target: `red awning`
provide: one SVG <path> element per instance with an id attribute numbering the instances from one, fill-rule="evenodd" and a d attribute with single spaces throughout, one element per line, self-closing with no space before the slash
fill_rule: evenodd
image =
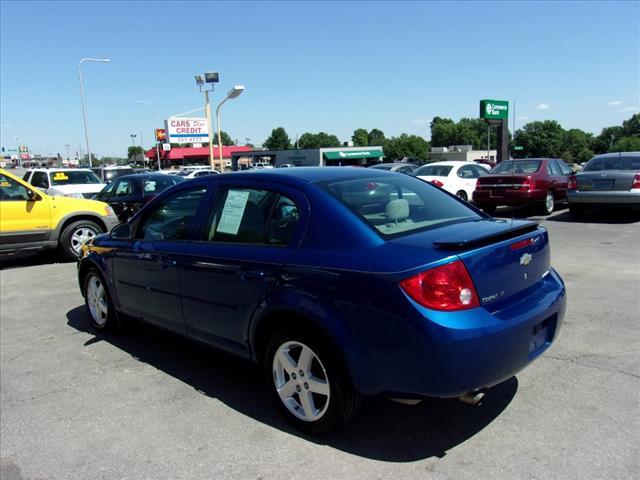
<path id="1" fill-rule="evenodd" d="M 163 160 L 182 160 L 190 158 L 203 157 L 209 158 L 209 147 L 197 147 L 199 148 L 189 147 L 182 148 L 174 147 L 169 151 L 164 151 L 160 148 L 160 155 Z M 233 153 L 240 152 L 245 152 L 253 151 L 253 148 L 246 146 L 222 146 L 222 155 L 223 159 L 229 159 Z M 156 149 L 154 148 L 145 152 L 146 157 L 152 160 L 156 160 Z M 214 146 L 214 159 L 219 159 L 219 151 L 217 146 Z"/>

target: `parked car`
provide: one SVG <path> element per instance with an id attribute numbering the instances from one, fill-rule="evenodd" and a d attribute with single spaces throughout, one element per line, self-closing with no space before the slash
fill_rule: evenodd
<path id="1" fill-rule="evenodd" d="M 494 219 L 426 182 L 407 175 L 394 175 L 372 169 L 302 167 L 208 176 L 179 184 L 160 194 L 129 221 L 116 227 L 111 234 L 94 238 L 78 266 L 79 283 L 93 328 L 103 331 L 117 328 L 126 316 L 135 317 L 263 364 L 269 394 L 285 417 L 298 428 L 311 433 L 326 432 L 347 421 L 355 413 L 362 395 L 390 395 L 401 398 L 458 397 L 501 382 L 517 373 L 547 349 L 558 335 L 565 309 L 565 285 L 550 264 L 548 233 L 532 221 Z M 390 200 L 375 210 L 352 192 L 390 191 Z"/>
<path id="2" fill-rule="evenodd" d="M 186 170 L 181 170 L 177 175 L 186 179 L 192 178 L 196 178 L 204 176 L 219 174 L 221 172 L 208 168 L 204 169 Z"/>
<path id="3" fill-rule="evenodd" d="M 111 182 L 120 176 L 134 174 L 135 170 L 131 167 L 127 166 L 108 166 L 104 167 L 94 167 L 90 169 L 101 179 L 103 183 L 107 184 Z"/>
<path id="4" fill-rule="evenodd" d="M 107 204 L 92 200 L 50 196 L 5 170 L 0 169 L 0 254 L 11 254 L 57 248 L 63 258 L 71 260 L 78 259 L 84 241 L 109 230 L 119 222 L 112 209 Z"/>
<path id="5" fill-rule="evenodd" d="M 27 170 L 22 179 L 51 196 L 61 196 L 91 199 L 106 186 L 95 174 L 92 170 L 88 169 L 64 168 L 39 168 Z"/>
<path id="6" fill-rule="evenodd" d="M 418 167 L 416 164 L 406 163 L 381 163 L 373 165 L 368 168 L 375 169 L 384 170 L 407 174 L 412 175 L 413 173 Z"/>
<path id="7" fill-rule="evenodd" d="M 108 203 L 113 209 L 118 217 L 122 222 L 126 221 L 143 206 L 164 190 L 183 181 L 185 177 L 174 175 L 169 176 L 159 173 L 152 173 L 150 174 L 138 174 L 122 176 L 118 178 L 108 185 L 97 195 L 96 199 Z"/>
<path id="8" fill-rule="evenodd" d="M 423 166 L 414 171 L 413 175 L 423 180 L 430 182 L 439 187 L 453 194 L 466 201 L 470 201 L 476 186 L 477 179 L 488 173 L 484 167 L 473 162 L 459 161 L 444 161 L 431 163 Z"/>
<path id="9" fill-rule="evenodd" d="M 591 159 L 583 169 L 581 173 L 571 176 L 568 183 L 568 194 L 569 210 L 572 216 L 581 216 L 587 208 L 618 208 L 623 207 L 640 208 L 640 152 L 624 152 L 599 155 Z"/>
<path id="10" fill-rule="evenodd" d="M 573 171 L 562 159 L 542 158 L 526 158 L 502 161 L 485 176 L 479 178 L 473 196 L 473 201 L 487 213 L 493 214 L 497 206 L 511 206 L 534 205 L 545 215 L 551 214 L 555 209 L 556 204 L 566 202 L 568 180 Z"/>

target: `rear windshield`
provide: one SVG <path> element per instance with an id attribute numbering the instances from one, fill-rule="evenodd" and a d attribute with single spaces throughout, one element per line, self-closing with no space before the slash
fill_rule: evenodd
<path id="1" fill-rule="evenodd" d="M 369 168 L 377 169 L 386 170 L 391 170 L 394 166 L 394 164 L 377 164 L 379 165 L 374 165 Z"/>
<path id="2" fill-rule="evenodd" d="M 170 176 L 169 175 L 163 176 L 158 175 L 153 177 L 146 177 L 142 179 L 143 187 L 143 196 L 154 196 L 158 194 L 164 190 L 174 185 L 183 181 L 183 178 L 176 175 Z"/>
<path id="3" fill-rule="evenodd" d="M 118 177 L 134 173 L 133 169 L 131 168 L 123 168 L 121 169 L 105 169 L 104 172 L 104 177 L 107 182 L 109 182 L 113 180 Z"/>
<path id="4" fill-rule="evenodd" d="M 54 171 L 56 170 L 50 172 L 51 185 L 60 185 L 83 184 L 99 184 L 103 182 L 91 171 Z"/>
<path id="5" fill-rule="evenodd" d="M 640 156 L 613 156 L 611 157 L 596 157 L 589 161 L 582 171 L 586 172 L 589 171 L 612 170 L 640 170 Z"/>
<path id="6" fill-rule="evenodd" d="M 387 179 L 374 178 L 331 182 L 326 182 L 319 185 L 345 205 L 362 220 L 384 238 L 400 236 L 446 224 L 481 219 L 480 215 L 461 202 L 428 183 L 410 176 L 399 176 Z"/>
<path id="7" fill-rule="evenodd" d="M 436 176 L 445 177 L 449 175 L 449 173 L 453 167 L 444 165 L 426 165 L 414 170 L 413 174 L 416 176 Z"/>
<path id="8" fill-rule="evenodd" d="M 518 161 L 504 161 L 500 163 L 489 172 L 492 173 L 523 173 L 527 174 L 537 172 L 542 162 L 539 160 L 520 160 Z"/>

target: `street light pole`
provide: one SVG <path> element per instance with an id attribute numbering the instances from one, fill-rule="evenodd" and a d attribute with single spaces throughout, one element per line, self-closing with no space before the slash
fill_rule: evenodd
<path id="1" fill-rule="evenodd" d="M 236 85 L 233 89 L 229 91 L 227 95 L 223 101 L 218 104 L 216 111 L 217 130 L 218 136 L 219 158 L 220 162 L 220 172 L 223 173 L 222 144 L 221 133 L 220 110 L 221 106 L 228 100 L 238 97 L 246 88 L 242 85 Z"/>
<path id="2" fill-rule="evenodd" d="M 213 137 L 211 113 L 211 109 L 209 97 L 209 90 L 205 89 L 204 91 L 205 97 L 205 111 L 208 127 L 208 134 L 209 140 L 208 144 L 209 148 L 209 162 L 212 169 L 215 170 L 214 160 L 213 153 Z M 218 138 L 218 144 L 220 141 Z M 222 173 L 222 170 L 219 171 Z"/>
<path id="3" fill-rule="evenodd" d="M 158 167 L 158 171 L 161 171 L 161 164 L 159 150 L 159 143 L 155 135 L 155 127 L 156 123 L 155 107 L 153 102 L 148 101 L 136 100 L 136 103 L 150 105 L 151 105 L 153 126 L 152 130 L 153 138 L 155 139 L 156 147 L 156 156 Z M 144 156 L 144 150 L 143 153 Z"/>
<path id="4" fill-rule="evenodd" d="M 109 63 L 110 59 L 83 58 L 82 58 L 78 65 L 81 98 L 83 117 L 86 144 L 88 153 L 89 162 L 89 166 L 92 167 L 92 162 L 90 145 L 88 129 L 87 124 L 85 104 L 84 96 L 83 81 L 82 72 L 81 67 L 84 62 L 88 62 Z"/>

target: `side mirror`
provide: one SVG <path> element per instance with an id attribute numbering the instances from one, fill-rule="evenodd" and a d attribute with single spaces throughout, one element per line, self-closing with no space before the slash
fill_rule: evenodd
<path id="1" fill-rule="evenodd" d="M 37 193 L 30 189 L 27 189 L 27 193 L 28 201 L 40 201 L 42 197 L 40 197 Z"/>
<path id="2" fill-rule="evenodd" d="M 131 225 L 127 223 L 122 223 L 124 224 L 120 224 L 113 228 L 110 234 L 110 238 L 117 240 L 130 240 L 132 235 L 131 229 Z"/>

